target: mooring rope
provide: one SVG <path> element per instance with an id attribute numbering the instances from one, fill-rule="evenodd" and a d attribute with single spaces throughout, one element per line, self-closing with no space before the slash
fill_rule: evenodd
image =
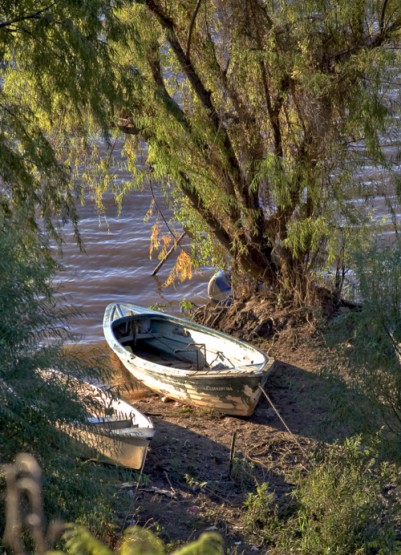
<path id="1" fill-rule="evenodd" d="M 307 456 L 307 453 L 300 443 L 297 438 L 288 426 L 270 398 L 267 394 L 264 388 L 259 384 L 258 386 L 261 391 L 264 395 L 270 405 L 287 431 L 289 433 L 304 455 Z"/>

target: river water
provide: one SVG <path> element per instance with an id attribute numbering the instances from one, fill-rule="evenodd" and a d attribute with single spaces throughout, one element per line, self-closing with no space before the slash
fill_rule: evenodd
<path id="1" fill-rule="evenodd" d="M 146 222 L 145 216 L 152 199 L 151 188 L 146 188 L 142 191 L 133 191 L 124 200 L 120 216 L 111 193 L 105 196 L 105 217 L 99 218 L 94 203 L 89 200 L 80 210 L 80 230 L 86 252 L 80 252 L 73 235 L 71 225 L 65 228 L 62 264 L 65 268 L 57 276 L 63 303 L 80 310 L 81 316 L 70 319 L 71 330 L 80 336 L 80 341 L 86 343 L 96 343 L 104 340 L 102 324 L 104 310 L 107 304 L 115 301 L 132 303 L 147 307 L 156 304 L 163 305 L 166 311 L 177 315 L 181 313 L 180 301 L 185 300 L 201 305 L 207 302 L 207 283 L 215 271 L 211 268 L 203 268 L 201 274 L 194 276 L 192 280 L 163 287 L 178 253 L 178 248 L 161 267 L 156 276 L 152 277 L 152 273 L 158 264 L 157 252 L 150 260 L 149 252 L 151 229 L 156 220 L 156 215 Z M 160 195 L 157 195 L 159 207 L 165 216 L 170 216 Z M 160 225 L 163 234 L 168 234 L 168 228 L 161 221 Z M 181 244 L 185 249 L 189 245 L 184 240 Z"/>

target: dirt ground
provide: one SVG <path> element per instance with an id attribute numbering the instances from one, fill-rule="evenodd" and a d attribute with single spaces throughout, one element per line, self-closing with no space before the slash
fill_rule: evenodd
<path id="1" fill-rule="evenodd" d="M 291 313 L 260 299 L 254 299 L 250 304 L 210 311 L 201 308 L 193 318 L 253 343 L 276 360 L 265 388 L 267 396 L 262 396 L 254 414 L 247 418 L 227 416 L 179 404 L 173 401 L 163 402 L 159 396 L 138 387 L 126 371 L 121 368 L 121 381 L 133 385 L 124 397 L 153 419 L 156 429 L 144 468 L 144 481 L 135 492 L 135 512 L 127 517 L 127 523 L 135 523 L 153 529 L 171 548 L 195 539 L 204 531 L 214 530 L 223 535 L 227 553 L 246 554 L 264 550 L 257 536 L 250 536 L 244 527 L 244 501 L 249 492 L 254 492 L 256 483 L 267 482 L 278 500 L 291 491 L 294 472 L 306 470 L 308 463 L 308 452 L 316 442 L 327 440 L 327 417 L 330 413 L 330 403 L 319 371 L 326 362 L 326 354 L 314 325 L 298 313 Z"/>

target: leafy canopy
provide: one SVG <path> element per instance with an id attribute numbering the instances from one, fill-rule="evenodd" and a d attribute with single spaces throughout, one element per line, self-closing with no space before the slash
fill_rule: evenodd
<path id="1" fill-rule="evenodd" d="M 145 151 L 147 165 L 153 176 L 163 181 L 173 199 L 177 215 L 194 236 L 204 238 L 205 228 L 238 266 L 265 282 L 303 290 L 306 276 L 315 268 L 332 262 L 342 229 L 369 221 L 369 214 L 351 202 L 357 191 L 358 180 L 356 169 L 369 161 L 390 175 L 391 165 L 383 155 L 379 137 L 395 129 L 388 126 L 397 112 L 393 85 L 399 51 L 388 47 L 399 40 L 401 19 L 399 2 L 329 2 L 314 0 L 298 2 L 220 1 L 172 1 L 167 4 L 154 0 L 125 4 L 119 13 L 120 20 L 127 26 L 127 44 L 115 46 L 124 73 L 133 69 L 136 77 L 130 102 L 122 112 L 117 113 L 117 125 L 127 134 L 126 151 L 131 160 Z"/>
<path id="2" fill-rule="evenodd" d="M 123 81 L 116 86 L 115 68 L 105 37 L 123 37 L 123 29 L 112 11 L 119 3 L 100 0 L 77 2 L 73 0 L 48 3 L 38 0 L 19 2 L 5 0 L 0 7 L 0 212 L 8 217 L 22 207 L 25 212 L 25 226 L 27 230 L 46 229 L 55 238 L 59 238 L 60 226 L 70 219 L 77 224 L 76 202 L 80 197 L 80 185 L 73 177 L 78 161 L 76 153 L 80 151 L 80 159 L 84 159 L 88 134 L 101 131 L 107 136 L 113 107 L 122 95 Z"/>
<path id="3" fill-rule="evenodd" d="M 396 131 L 398 107 L 394 78 L 399 68 L 400 9 L 399 0 L 326 2 L 322 0 L 250 2 L 211 0 L 145 0 L 138 2 L 97 0 L 77 3 L 72 0 L 46 5 L 37 0 L 16 4 L 8 0 L 0 6 L 1 100 L 0 104 L 1 208 L 10 214 L 16 206 L 25 205 L 28 225 L 35 227 L 39 215 L 53 235 L 57 235 L 56 223 L 77 218 L 73 202 L 83 198 L 82 183 L 96 185 L 99 200 L 106 189 L 115 187 L 119 196 L 142 184 L 147 173 L 162 183 L 180 221 L 202 248 L 194 252 L 201 263 L 229 258 L 232 264 L 268 284 L 306 295 L 309 273 L 343 258 L 337 251 L 338 245 L 354 239 L 371 217 L 366 207 L 353 203 L 359 186 L 358 168 L 369 163 L 389 177 L 393 163 L 384 156 L 381 141 Z M 101 132 L 112 147 L 111 134 L 124 133 L 124 151 L 133 182 L 119 186 L 108 169 L 109 157 L 95 158 Z M 378 183 L 373 183 L 364 194 L 378 194 Z"/>

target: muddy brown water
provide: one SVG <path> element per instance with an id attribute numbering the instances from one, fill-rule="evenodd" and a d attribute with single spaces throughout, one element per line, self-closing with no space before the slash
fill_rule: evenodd
<path id="1" fill-rule="evenodd" d="M 152 193 L 147 189 L 143 191 L 135 191 L 128 195 L 124 201 L 122 212 L 119 216 L 116 205 L 111 195 L 105 197 L 106 217 L 99 218 L 93 202 L 89 201 L 80 211 L 80 230 L 84 244 L 85 252 L 80 252 L 73 235 L 71 227 L 66 227 L 62 262 L 64 269 L 58 274 L 57 279 L 60 285 L 60 300 L 81 312 L 80 316 L 72 318 L 70 323 L 72 331 L 80 336 L 80 342 L 89 343 L 102 342 L 104 338 L 102 324 L 103 316 L 106 305 L 112 302 L 128 302 L 143 306 L 162 305 L 166 311 L 178 315 L 182 314 L 180 302 L 186 300 L 201 305 L 207 302 L 207 283 L 215 271 L 211 268 L 205 268 L 191 280 L 165 287 L 165 283 L 179 252 L 178 248 L 163 265 L 155 276 L 151 276 L 159 262 L 156 252 L 150 259 L 150 237 L 152 226 L 156 221 L 156 216 L 147 221 L 143 221 L 152 199 Z M 170 233 L 162 220 L 160 224 L 162 234 Z M 169 216 L 168 211 L 162 206 L 163 215 Z M 188 243 L 182 242 L 183 248 L 188 248 Z"/>

